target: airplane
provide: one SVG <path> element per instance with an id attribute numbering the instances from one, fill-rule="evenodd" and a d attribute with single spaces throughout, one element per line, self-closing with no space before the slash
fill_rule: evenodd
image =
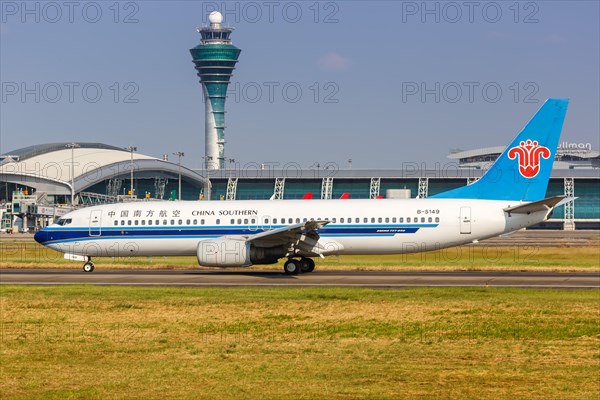
<path id="1" fill-rule="evenodd" d="M 311 272 L 316 268 L 314 258 L 336 255 L 359 254 L 363 255 L 396 254 L 436 250 L 466 244 L 509 233 L 548 220 L 554 208 L 575 199 L 563 196 L 545 197 L 551 171 L 569 99 L 548 99 L 483 176 L 472 184 L 425 198 L 372 200 L 366 199 L 305 200 L 191 201 L 131 202 L 93 206 L 72 211 L 36 233 L 34 237 L 37 242 L 63 253 L 66 259 L 84 262 L 83 271 L 94 271 L 93 257 L 128 256 L 172 256 L 195 255 L 200 266 L 217 267 L 247 267 L 252 265 L 273 264 L 284 258 L 283 272 L 290 275 Z"/>

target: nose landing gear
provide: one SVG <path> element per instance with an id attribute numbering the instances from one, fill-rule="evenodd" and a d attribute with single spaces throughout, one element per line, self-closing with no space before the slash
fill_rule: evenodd
<path id="1" fill-rule="evenodd" d="M 83 271 L 86 272 L 92 272 L 94 269 L 94 265 L 90 258 L 83 266 Z"/>

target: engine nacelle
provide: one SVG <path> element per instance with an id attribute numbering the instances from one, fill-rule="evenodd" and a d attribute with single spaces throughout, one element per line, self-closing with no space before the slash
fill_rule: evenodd
<path id="1" fill-rule="evenodd" d="M 199 265 L 213 267 L 246 267 L 255 264 L 270 264 L 277 263 L 279 258 L 285 257 L 286 252 L 284 247 L 264 248 L 259 248 L 242 239 L 230 238 L 226 238 L 206 239 L 199 242 L 197 250 L 197 256 Z"/>

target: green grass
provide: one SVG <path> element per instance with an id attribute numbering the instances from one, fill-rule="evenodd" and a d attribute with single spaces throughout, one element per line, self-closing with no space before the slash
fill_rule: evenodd
<path id="1" fill-rule="evenodd" d="M 316 398 L 350 399 L 361 398 L 494 399 L 505 398 L 550 399 L 588 399 L 600 397 L 600 296 L 598 291 L 519 290 L 511 289 L 411 289 L 394 291 L 362 289 L 191 289 L 76 286 L 62 287 L 0 286 L 2 332 L 0 398 L 77 398 Z"/>

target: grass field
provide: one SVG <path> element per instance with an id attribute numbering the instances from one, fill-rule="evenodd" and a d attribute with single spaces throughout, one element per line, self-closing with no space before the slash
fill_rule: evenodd
<path id="1" fill-rule="evenodd" d="M 430 252 L 398 255 L 328 257 L 324 260 L 317 260 L 318 268 L 365 270 L 525 270 L 552 271 L 600 271 L 600 242 L 592 242 L 591 246 L 571 247 L 550 247 L 523 245 L 507 246 L 491 246 L 483 244 L 457 247 Z M 38 268 L 66 268 L 81 269 L 82 262 L 65 261 L 62 254 L 37 244 L 31 238 L 17 240 L 5 237 L 0 240 L 0 268 L 21 268 L 25 267 Z M 166 268 L 174 269 L 181 268 L 198 268 L 196 257 L 190 257 L 140 257 L 136 258 L 116 257 L 99 257 L 94 259 L 97 268 L 149 268 L 153 269 Z M 269 266 L 257 266 L 252 268 L 265 269 L 281 269 L 281 264 Z"/>
<path id="2" fill-rule="evenodd" d="M 268 398 L 299 399 L 414 398 L 437 399 L 597 399 L 600 395 L 600 297 L 598 291 L 515 290 L 501 289 L 411 289 L 394 291 L 361 289 L 186 289 L 107 287 L 35 287 L 1 286 L 1 366 L 0 397 L 26 399 L 107 398 Z"/>

